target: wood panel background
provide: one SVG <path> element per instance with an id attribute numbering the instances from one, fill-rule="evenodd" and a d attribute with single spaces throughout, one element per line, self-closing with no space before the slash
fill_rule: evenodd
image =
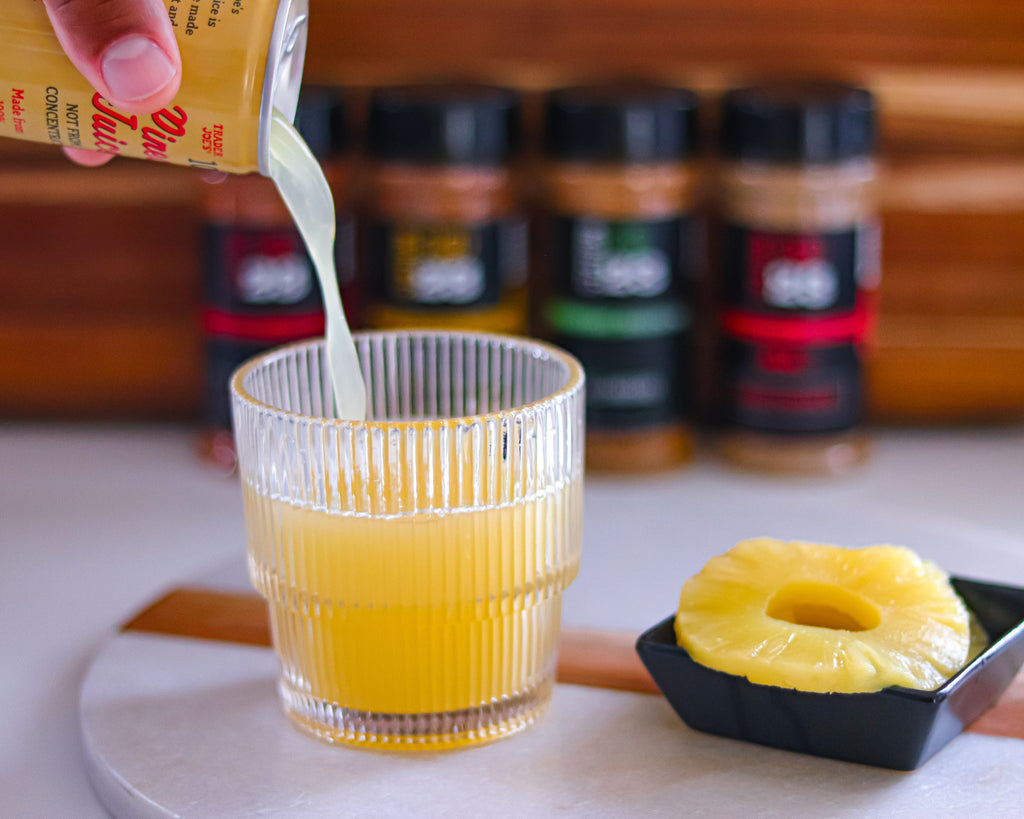
<path id="1" fill-rule="evenodd" d="M 880 97 L 883 134 L 883 290 L 877 348 L 869 369 L 873 418 L 894 423 L 1024 420 L 1024 5 L 1017 0 L 943 0 L 925 4 L 872 0 L 849 3 L 827 0 L 481 0 L 312 0 L 306 79 L 351 88 L 356 102 L 366 87 L 397 81 L 467 78 L 507 84 L 522 89 L 531 112 L 544 89 L 565 83 L 639 76 L 696 87 L 710 104 L 724 87 L 776 75 L 834 75 L 866 84 Z M 198 315 L 200 292 L 198 245 L 201 183 L 194 172 L 124 160 L 100 171 L 74 168 L 50 148 L 7 140 L 0 150 L 0 417 L 133 418 L 196 418 L 200 411 L 202 352 Z"/>

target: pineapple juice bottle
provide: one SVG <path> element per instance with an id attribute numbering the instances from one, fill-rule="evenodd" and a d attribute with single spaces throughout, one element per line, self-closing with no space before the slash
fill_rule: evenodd
<path id="1" fill-rule="evenodd" d="M 5 0 L 0 21 L 0 136 L 89 149 L 154 161 L 239 173 L 257 171 L 269 175 L 269 144 L 273 110 L 280 110 L 289 121 L 295 113 L 304 60 L 309 0 L 251 0 L 229 3 L 213 0 L 185 4 L 177 0 L 164 0 L 182 54 L 182 87 L 170 106 L 147 116 L 130 115 L 116 109 L 89 85 L 65 55 L 39 0 Z"/>

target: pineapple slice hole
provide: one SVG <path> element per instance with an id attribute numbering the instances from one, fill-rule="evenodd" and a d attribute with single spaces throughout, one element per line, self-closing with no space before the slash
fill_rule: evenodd
<path id="1" fill-rule="evenodd" d="M 881 614 L 870 601 L 838 585 L 808 581 L 799 581 L 787 584 L 776 592 L 767 605 L 766 611 L 767 617 L 797 625 L 858 632 L 872 630 L 881 624 Z"/>

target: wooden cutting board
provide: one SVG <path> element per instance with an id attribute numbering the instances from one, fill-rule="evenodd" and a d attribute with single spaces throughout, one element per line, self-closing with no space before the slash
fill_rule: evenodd
<path id="1" fill-rule="evenodd" d="M 203 588 L 182 587 L 171 591 L 140 612 L 123 626 L 124 631 L 137 631 L 270 647 L 271 637 L 265 602 L 254 594 L 221 591 Z M 556 676 L 559 682 L 618 690 L 655 694 L 660 693 L 634 651 L 635 635 L 625 632 L 602 631 L 577 628 L 563 628 Z M 1024 739 L 1024 671 L 1017 677 L 995 706 L 964 730 L 974 733 Z"/>

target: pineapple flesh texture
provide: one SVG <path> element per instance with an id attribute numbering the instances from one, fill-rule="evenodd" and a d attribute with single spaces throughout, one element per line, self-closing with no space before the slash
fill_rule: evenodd
<path id="1" fill-rule="evenodd" d="M 968 661 L 971 636 L 968 611 L 941 569 L 904 547 L 883 545 L 852 549 L 820 544 L 762 538 L 747 540 L 712 560 L 683 586 L 676 621 L 676 640 L 699 663 L 758 683 L 815 692 L 871 692 L 893 685 L 926 690 L 938 687 Z"/>

